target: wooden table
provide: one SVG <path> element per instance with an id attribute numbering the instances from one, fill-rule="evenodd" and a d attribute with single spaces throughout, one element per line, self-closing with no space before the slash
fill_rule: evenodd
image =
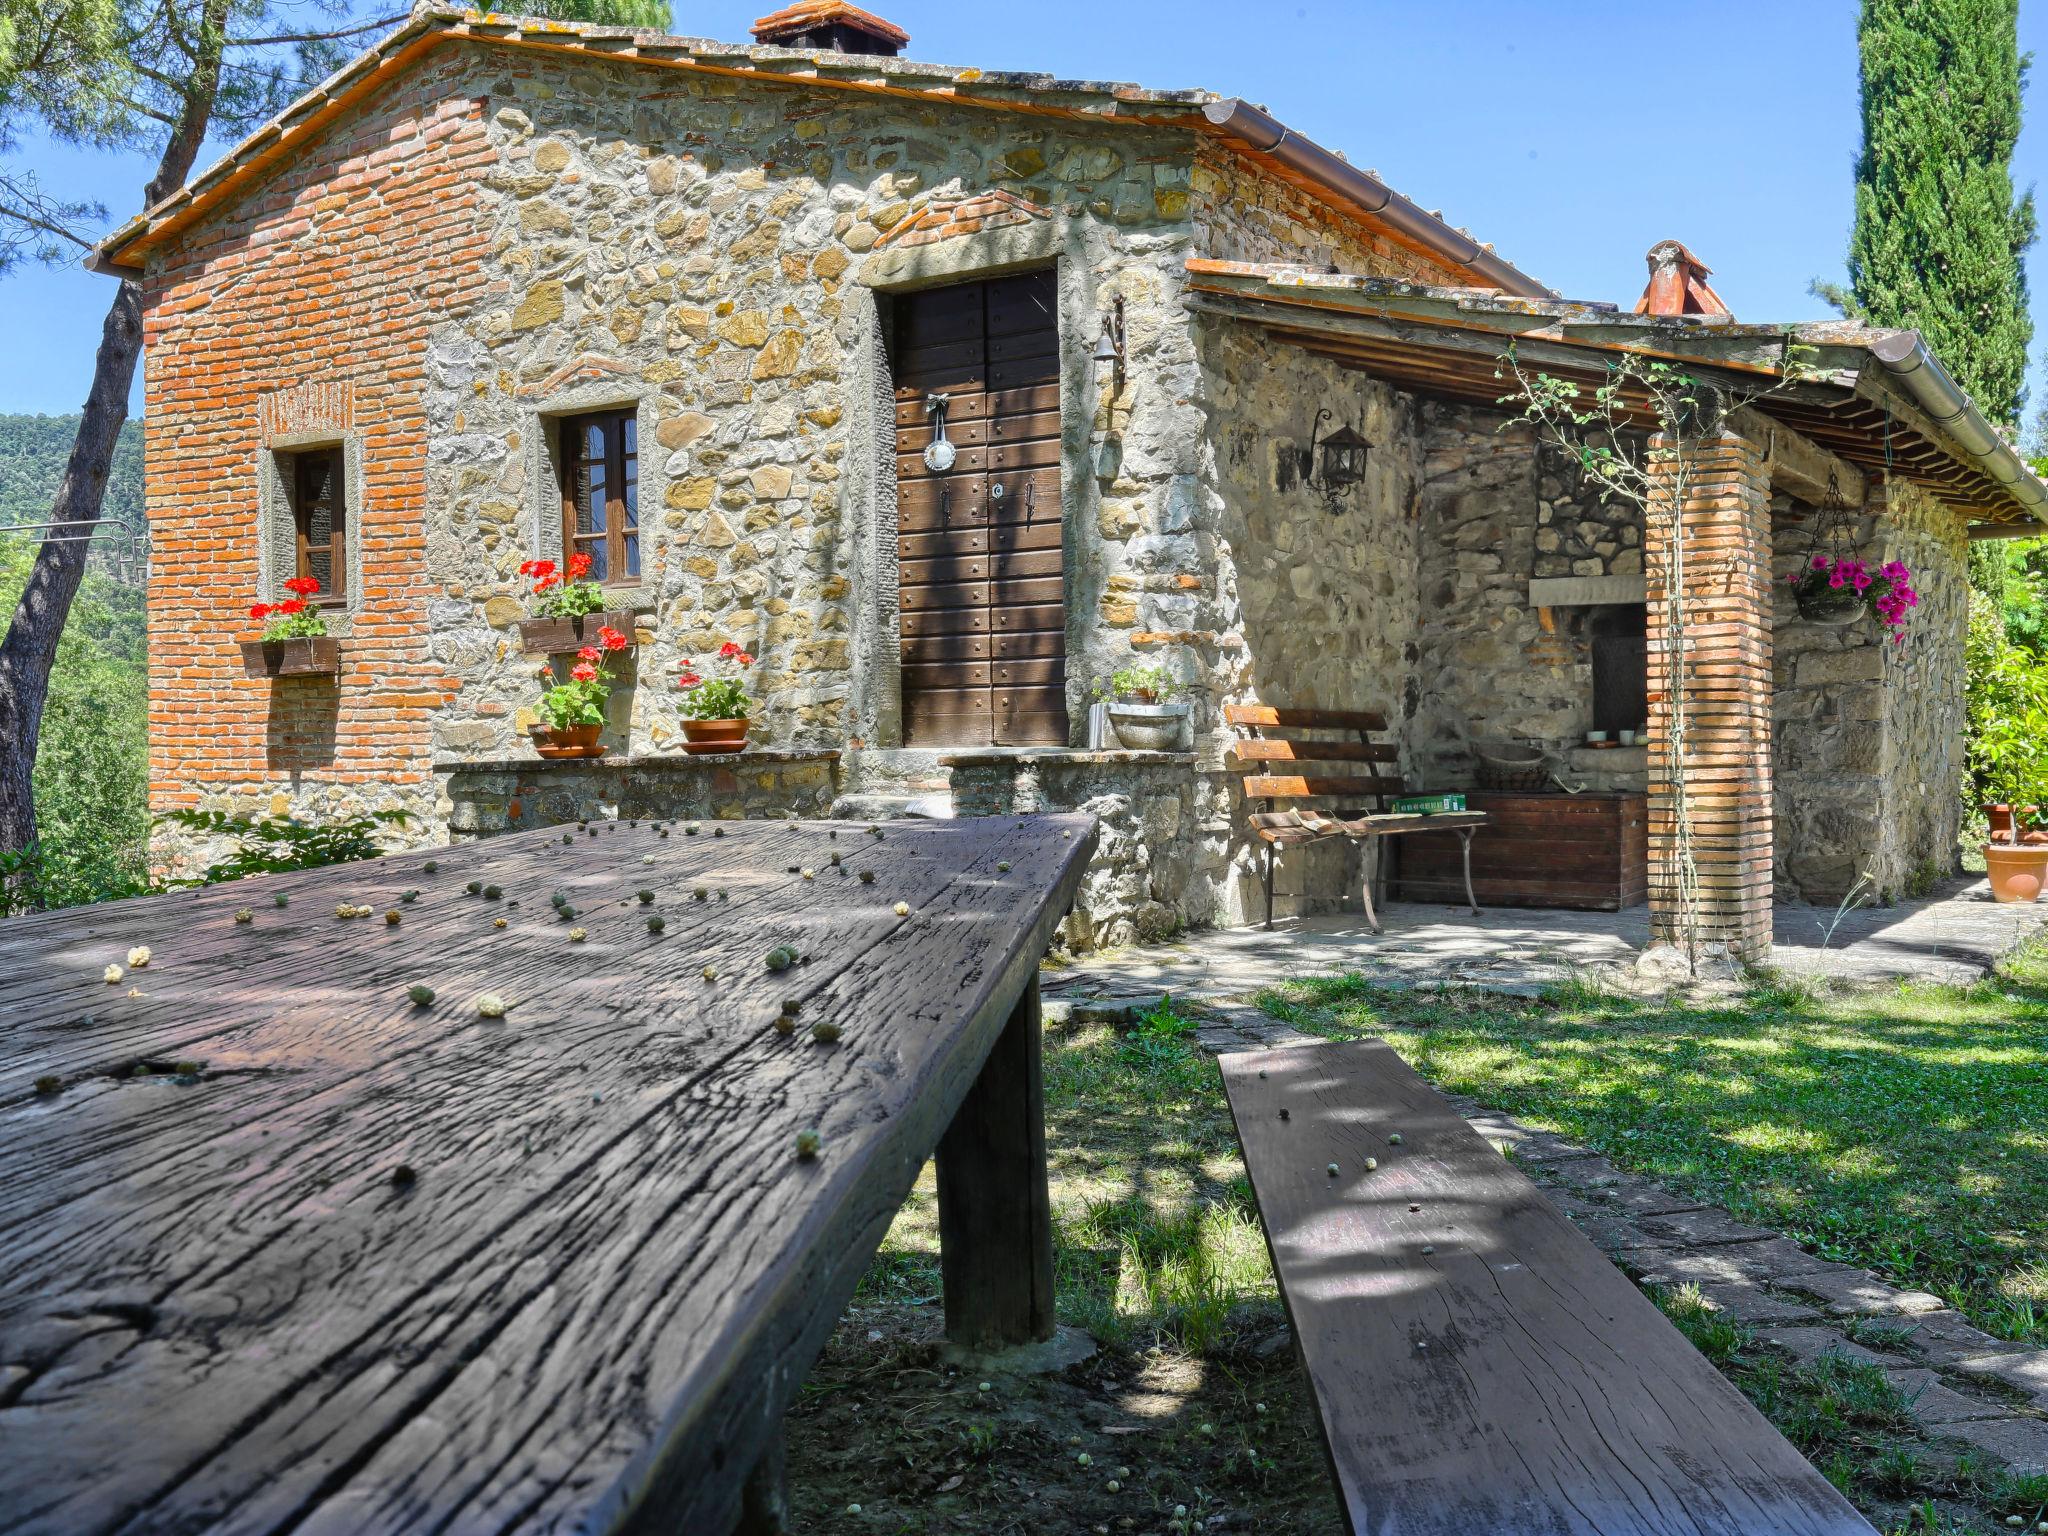
<path id="1" fill-rule="evenodd" d="M 715 1532 L 775 1527 L 781 1418 L 926 1158 L 937 1151 L 948 1331 L 977 1347 L 1051 1335 L 1052 1268 L 1040 1091 L 1036 967 L 1094 848 L 1092 817 L 1037 816 L 926 822 L 715 824 L 596 824 L 0 923 L 0 1528 L 13 1532 Z M 139 944 L 153 956 L 112 985 L 101 974 Z M 775 972 L 766 957 L 784 943 L 804 958 Z M 495 1021 L 475 1005 L 488 992 L 512 1005 Z M 816 1158 L 798 1156 L 799 1131 L 821 1133 Z"/>

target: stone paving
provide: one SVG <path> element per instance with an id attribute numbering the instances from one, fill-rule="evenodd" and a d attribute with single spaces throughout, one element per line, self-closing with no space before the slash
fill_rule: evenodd
<path id="1" fill-rule="evenodd" d="M 1271 931 L 1256 927 L 1198 931 L 1171 943 L 1119 950 L 1083 959 L 1045 982 L 1047 996 L 1081 1000 L 1121 996 L 1246 997 L 1279 978 L 1356 972 L 1384 985 L 1451 985 L 1531 996 L 1570 977 L 1641 985 L 1636 966 L 1649 942 L 1647 907 L 1617 913 L 1495 908 L 1473 917 L 1461 908 L 1394 902 L 1383 907 L 1384 935 L 1373 935 L 1358 914 L 1344 913 L 1278 921 Z M 1928 898 L 1837 915 L 1832 909 L 1779 906 L 1771 965 L 1792 976 L 1865 987 L 1908 980 L 1969 984 L 1988 974 L 1998 960 L 2048 925 L 2048 905 L 1996 904 L 1982 879 L 1947 882 Z"/>
<path id="2" fill-rule="evenodd" d="M 1879 1365 L 1905 1395 L 1926 1434 L 1966 1445 L 2024 1474 L 2048 1473 L 2048 1352 L 1984 1334 L 1930 1293 L 1894 1288 L 1866 1270 L 1819 1259 L 1798 1244 L 1620 1169 L 1596 1153 L 1454 1094 L 1450 1099 L 1476 1128 L 1506 1151 L 1587 1236 L 1645 1285 L 1696 1285 L 1713 1306 L 1803 1362 L 1831 1351 Z M 1049 1028 L 1074 1020 L 1124 1021 L 1168 992 L 1201 1018 L 1196 1040 L 1210 1052 L 1319 1043 L 1242 1000 L 1277 978 L 1356 970 L 1389 984 L 1460 984 L 1513 992 L 1532 991 L 1571 974 L 1609 974 L 1632 964 L 1634 952 L 1613 914 L 1497 913 L 1445 923 L 1436 909 L 1395 907 L 1377 940 L 1356 920 L 1315 919 L 1274 929 L 1203 934 L 1179 945 L 1122 951 L 1043 979 Z M 2048 909 L 1999 907 L 1962 886 L 1924 902 L 1846 919 L 1823 957 L 1850 962 L 1819 974 L 1868 983 L 1914 977 L 1972 981 L 2048 919 Z"/>

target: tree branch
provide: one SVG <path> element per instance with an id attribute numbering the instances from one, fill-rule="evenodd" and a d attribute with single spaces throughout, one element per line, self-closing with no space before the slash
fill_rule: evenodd
<path id="1" fill-rule="evenodd" d="M 256 38 L 232 37 L 226 40 L 229 47 L 252 47 L 328 41 L 352 37 L 379 30 L 405 19 L 409 12 L 399 11 L 338 30 L 318 33 L 284 34 Z"/>

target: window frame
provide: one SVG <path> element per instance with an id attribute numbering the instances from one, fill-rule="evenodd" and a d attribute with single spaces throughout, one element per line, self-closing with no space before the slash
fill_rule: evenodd
<path id="1" fill-rule="evenodd" d="M 571 557 L 584 548 L 602 541 L 604 560 L 602 573 L 591 578 L 606 587 L 638 586 L 643 574 L 626 570 L 627 538 L 639 541 L 638 507 L 639 471 L 637 406 L 623 405 L 561 416 L 556 423 L 562 527 L 562 559 L 565 570 Z M 579 534 L 578 477 L 586 458 L 587 431 L 594 425 L 604 427 L 604 529 L 600 535 Z M 625 501 L 628 462 L 632 463 L 635 504 L 629 513 Z M 630 453 L 625 446 L 629 424 L 633 428 L 634 446 Z M 636 550 L 644 570 L 645 547 Z"/>
<path id="2" fill-rule="evenodd" d="M 349 556 L 351 533 L 349 525 L 348 456 L 340 443 L 277 450 L 280 458 L 287 461 L 280 474 L 293 531 L 293 567 L 295 577 L 312 576 L 311 555 L 326 550 L 330 582 L 309 600 L 314 607 L 347 609 L 349 602 Z M 303 477 L 307 465 L 322 458 L 329 462 L 329 474 L 326 501 L 331 523 L 327 545 L 313 546 L 309 537 L 311 517 L 320 504 L 305 497 Z"/>

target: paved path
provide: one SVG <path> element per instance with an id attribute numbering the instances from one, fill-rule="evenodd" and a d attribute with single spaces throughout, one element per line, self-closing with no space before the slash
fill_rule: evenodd
<path id="1" fill-rule="evenodd" d="M 1344 913 L 1279 921 L 1272 930 L 1255 927 L 1199 931 L 1170 944 L 1130 948 L 1084 959 L 1046 983 L 1047 996 L 1083 1000 L 1173 996 L 1208 1000 L 1248 997 L 1278 979 L 1355 971 L 1382 985 L 1453 985 L 1531 996 L 1572 976 L 1606 980 L 1628 976 L 1649 939 L 1647 907 L 1612 913 L 1495 908 L 1474 918 L 1462 909 L 1398 902 L 1384 908 L 1385 934 L 1375 937 L 1358 914 Z M 1787 974 L 1857 985 L 1883 985 L 1905 980 L 1967 984 L 1982 978 L 2003 956 L 2048 925 L 2048 903 L 2026 906 L 1995 903 L 1982 880 L 1957 880 L 1925 899 L 1850 912 L 1838 920 L 1832 909 L 1778 907 L 1772 965 Z"/>

